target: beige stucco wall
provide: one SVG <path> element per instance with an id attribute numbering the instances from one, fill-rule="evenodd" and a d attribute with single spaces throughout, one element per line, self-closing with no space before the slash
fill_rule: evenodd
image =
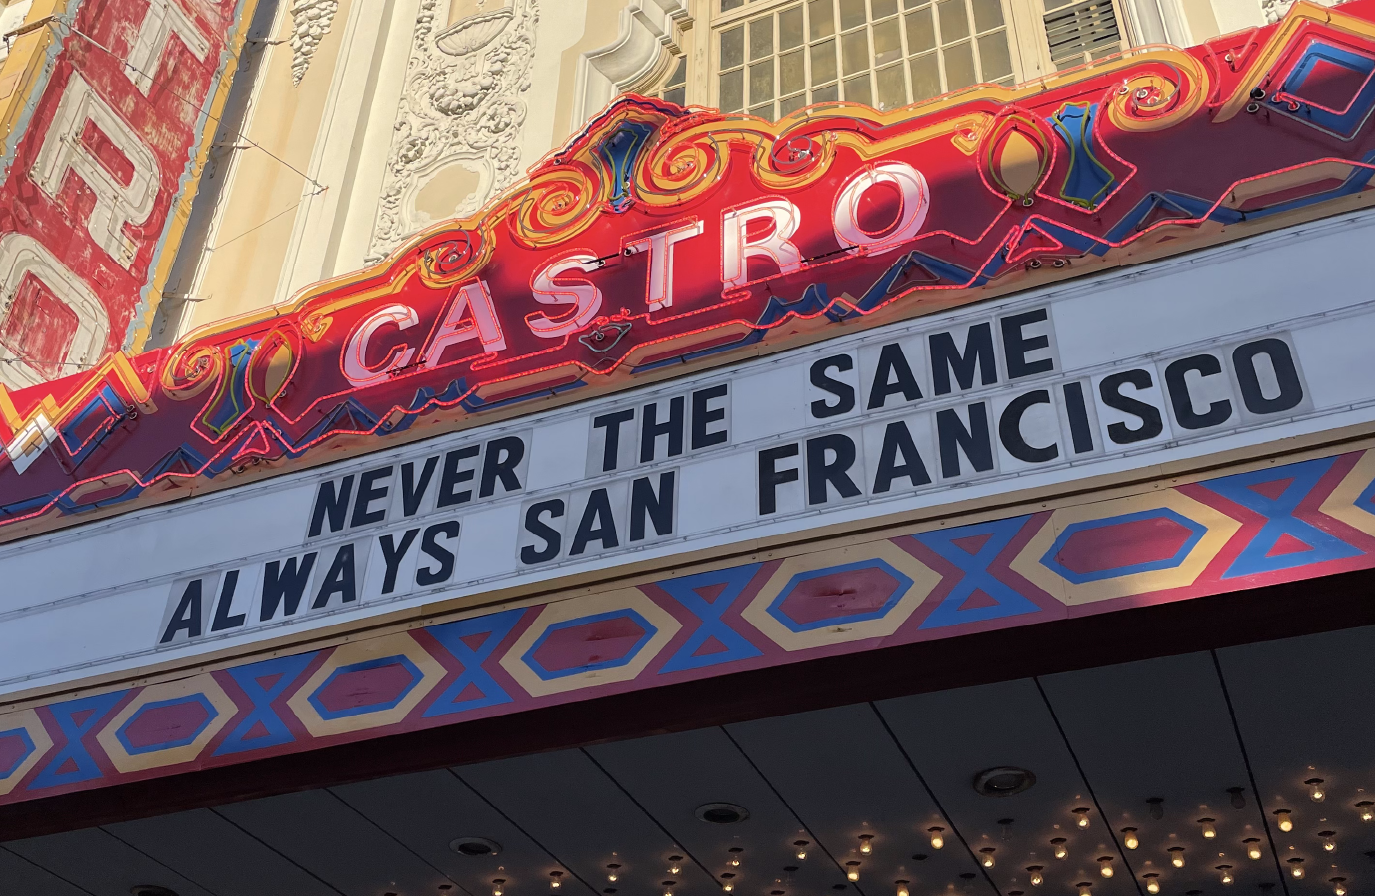
<path id="1" fill-rule="evenodd" d="M 305 196 L 319 188 L 302 175 L 309 165 L 340 47 L 340 22 L 348 17 L 356 0 L 340 0 L 334 27 L 324 35 L 299 85 L 293 85 L 291 48 L 288 43 L 293 24 L 286 1 L 280 5 L 272 40 L 284 42 L 270 48 L 252 101 L 243 136 L 230 151 L 237 154 L 226 175 L 230 182 L 204 248 L 202 265 L 189 292 L 199 299 L 187 321 L 191 327 L 266 305 L 273 297 L 293 224 L 293 214 Z"/>

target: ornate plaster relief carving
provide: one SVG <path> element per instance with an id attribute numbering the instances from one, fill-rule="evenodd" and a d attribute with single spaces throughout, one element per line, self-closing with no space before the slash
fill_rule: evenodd
<path id="1" fill-rule="evenodd" d="M 1271 24 L 1281 20 L 1296 0 L 1260 0 L 1266 23 Z M 1323 6 L 1330 7 L 1338 5 L 1345 0 L 1311 0 Z"/>
<path id="2" fill-rule="evenodd" d="M 607 46 L 585 53 L 578 63 L 573 111 L 574 129 L 630 87 L 642 84 L 656 69 L 666 67 L 669 57 L 680 52 L 680 32 L 690 24 L 688 0 L 629 0 L 620 15 L 618 38 Z"/>
<path id="3" fill-rule="evenodd" d="M 405 238 L 430 222 L 432 216 L 415 208 L 415 199 L 421 188 L 447 167 L 458 164 L 481 175 L 478 189 L 454 209 L 455 216 L 470 213 L 522 174 L 520 137 L 527 110 L 521 95 L 529 89 L 540 0 L 469 0 L 455 10 L 469 13 L 446 23 L 449 0 L 421 0 L 401 105 L 398 112 L 367 262 L 378 261 Z"/>
<path id="4" fill-rule="evenodd" d="M 322 39 L 330 30 L 339 6 L 338 0 L 292 0 L 290 10 L 293 20 L 293 32 L 291 38 L 293 85 L 300 84 Z"/>

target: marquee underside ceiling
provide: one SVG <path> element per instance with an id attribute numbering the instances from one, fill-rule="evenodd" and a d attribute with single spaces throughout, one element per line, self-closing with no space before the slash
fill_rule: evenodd
<path id="1" fill-rule="evenodd" d="M 179 896 L 489 896 L 594 896 L 715 896 L 727 880 L 739 896 L 895 896 L 904 885 L 912 896 L 1039 893 L 1145 894 L 1153 872 L 1163 894 L 1269 893 L 1289 895 L 1375 892 L 1375 822 L 1363 822 L 1358 804 L 1375 793 L 1375 687 L 1366 671 L 1375 643 L 1373 626 L 866 703 L 866 681 L 853 680 L 853 705 L 367 781 L 7 842 L 0 849 L 0 891 L 31 896 L 123 896 L 139 885 L 166 887 Z M 973 786 L 977 774 L 1000 766 L 1030 771 L 1035 784 L 1011 796 L 984 796 Z M 704 807 L 717 802 L 742 807 L 749 818 L 725 824 L 701 820 Z M 483 838 L 500 846 L 496 855 L 462 856 L 452 845 L 458 838 Z M 1183 847 L 1184 867 L 1172 866 L 1170 847 Z M 1031 886 L 1032 866 L 1041 866 L 1044 884 Z M 942 828 L 943 847 L 933 849 L 932 827 Z M 1282 809 L 1290 810 L 1292 831 L 1281 831 Z M 1055 838 L 1063 838 L 1067 857 L 1055 859 Z"/>

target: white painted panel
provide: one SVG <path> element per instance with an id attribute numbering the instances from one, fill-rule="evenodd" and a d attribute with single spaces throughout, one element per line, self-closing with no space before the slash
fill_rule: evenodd
<path id="1" fill-rule="evenodd" d="M 710 372 L 476 429 L 0 547 L 0 693 L 242 646 L 273 636 L 502 588 L 549 585 L 565 575 L 891 514 L 928 514 L 950 503 L 1047 487 L 1375 420 L 1375 384 L 1368 346 L 1375 344 L 1375 301 L 1369 301 L 1361 250 L 1375 235 L 1375 214 L 1365 213 L 1260 237 L 1242 244 L 888 326 Z"/>

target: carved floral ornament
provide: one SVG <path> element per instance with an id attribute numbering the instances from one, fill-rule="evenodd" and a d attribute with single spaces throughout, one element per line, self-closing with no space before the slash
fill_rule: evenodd
<path id="1" fill-rule="evenodd" d="M 416 210 L 416 196 L 426 183 L 448 167 L 458 166 L 479 173 L 479 188 L 454 213 L 473 214 L 481 203 L 516 181 L 521 175 L 519 141 L 527 109 L 521 95 L 528 89 L 539 10 L 537 0 L 513 0 L 508 4 L 493 0 L 472 0 L 449 7 L 450 16 L 447 25 L 441 14 L 447 5 L 441 0 L 421 0 L 420 8 L 378 208 L 368 260 L 379 261 L 431 220 Z"/>
<path id="2" fill-rule="evenodd" d="M 1021 88 L 982 87 L 890 113 L 842 103 L 813 107 L 773 123 L 634 97 L 622 98 L 475 217 L 434 225 L 406 241 L 380 265 L 309 288 L 295 302 L 204 328 L 171 349 L 134 356 L 114 355 L 90 372 L 0 396 L 6 460 L 0 460 L 0 534 L 65 525 L 83 511 L 132 507 L 234 483 L 239 471 L 293 469 L 434 431 L 458 429 L 496 410 L 623 387 L 687 362 L 772 350 L 831 331 L 837 322 L 871 326 L 1121 263 L 1275 227 L 1340 198 L 1343 212 L 1362 202 L 1374 159 L 1375 0 L 1359 0 L 1334 11 L 1299 2 L 1281 25 L 1231 35 L 1190 50 L 1160 49 L 1131 53 Z M 1318 56 L 1352 76 L 1311 81 Z"/>
<path id="3" fill-rule="evenodd" d="M 329 33 L 339 6 L 338 0 L 291 0 L 292 30 L 289 42 L 292 52 L 292 69 L 293 85 L 298 86 L 304 77 L 314 55 L 325 35 Z"/>

